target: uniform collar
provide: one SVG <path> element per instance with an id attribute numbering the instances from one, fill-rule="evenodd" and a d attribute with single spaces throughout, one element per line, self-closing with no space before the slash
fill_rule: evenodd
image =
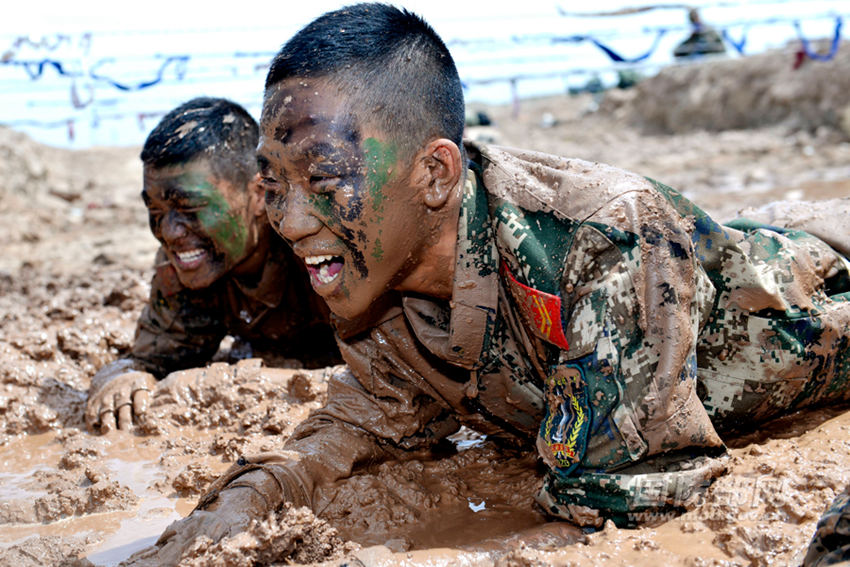
<path id="1" fill-rule="evenodd" d="M 445 354 L 446 361 L 471 370 L 483 364 L 482 353 L 488 350 L 497 314 L 499 284 L 498 267 L 498 254 L 489 214 L 487 196 L 480 178 L 480 172 L 476 164 L 470 164 L 464 189 L 458 224 L 458 237 L 456 251 L 456 262 L 447 347 Z"/>

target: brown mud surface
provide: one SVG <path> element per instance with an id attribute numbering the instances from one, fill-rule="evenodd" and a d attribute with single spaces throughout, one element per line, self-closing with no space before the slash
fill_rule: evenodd
<path id="1" fill-rule="evenodd" d="M 206 485 L 241 455 L 275 449 L 309 411 L 323 403 L 327 372 L 267 368 L 260 361 L 220 362 L 196 371 L 190 400 L 178 400 L 167 392 L 155 392 L 151 413 L 133 433 L 88 434 L 82 419 L 89 379 L 98 368 L 129 350 L 135 321 L 147 296 L 156 242 L 149 233 L 140 194 L 141 169 L 136 149 L 104 148 L 73 152 L 44 147 L 17 133 L 0 128 L 0 224 L 3 238 L 0 276 L 0 565 L 114 565 L 153 542 L 169 523 L 189 512 Z M 832 409 L 793 416 L 729 440 L 728 473 L 712 486 L 700 506 L 682 516 L 643 530 L 619 530 L 611 525 L 592 535 L 543 517 L 532 502 L 541 475 L 535 458 L 506 452 L 471 432 L 463 431 L 435 457 L 411 454 L 409 461 L 377 465 L 320 496 L 317 517 L 305 510 L 286 510 L 223 542 L 198 541 L 186 565 L 324 564 L 331 565 L 640 565 L 725 566 L 798 565 L 824 506 L 850 482 L 850 413 Z M 810 62 L 792 73 L 793 53 L 671 69 L 629 91 L 614 91 L 598 102 L 588 95 L 523 101 L 515 118 L 510 107 L 489 108 L 501 143 L 611 163 L 655 178 L 679 189 L 720 220 L 730 219 L 738 209 L 779 199 L 820 199 L 850 195 L 849 86 L 850 53 L 844 51 L 830 64 Z"/>

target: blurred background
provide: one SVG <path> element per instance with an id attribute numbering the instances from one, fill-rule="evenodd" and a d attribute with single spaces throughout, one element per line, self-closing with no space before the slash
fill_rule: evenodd
<path id="1" fill-rule="evenodd" d="M 198 95 L 224 96 L 236 100 L 257 116 L 261 105 L 262 86 L 269 62 L 282 43 L 316 16 L 351 2 L 316 0 L 310 2 L 214 1 L 199 3 L 150 0 L 136 3 L 46 1 L 8 7 L 0 23 L 0 124 L 23 131 L 42 143 L 69 148 L 138 145 L 163 114 L 181 102 Z M 802 50 L 824 58 L 832 57 L 846 34 L 841 24 L 850 14 L 848 0 L 702 0 L 642 3 L 637 0 L 599 0 L 593 3 L 562 0 L 513 2 L 430 0 L 396 2 L 426 18 L 447 42 L 456 60 L 469 104 L 518 104 L 522 99 L 570 92 L 597 91 L 650 76 L 671 65 L 690 65 L 708 58 L 739 58 L 797 42 Z M 697 7 L 703 28 L 710 25 L 722 39 L 723 53 L 697 53 L 692 57 L 674 57 L 673 51 L 701 25 L 688 18 Z M 816 53 L 809 41 L 815 37 L 822 41 Z"/>

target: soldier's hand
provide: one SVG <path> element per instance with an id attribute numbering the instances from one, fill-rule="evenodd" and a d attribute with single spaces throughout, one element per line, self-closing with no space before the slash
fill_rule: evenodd
<path id="1" fill-rule="evenodd" d="M 256 491 L 246 487 L 235 487 L 222 490 L 215 501 L 205 510 L 195 510 L 188 516 L 169 525 L 154 545 L 135 554 L 120 565 L 129 567 L 158 566 L 177 566 L 186 552 L 190 550 L 198 538 L 203 537 L 209 538 L 213 543 L 242 531 L 248 527 L 252 520 L 262 520 L 268 512 L 265 502 Z"/>
<path id="2" fill-rule="evenodd" d="M 191 405 L 199 400 L 203 389 L 207 381 L 208 368 L 191 368 L 170 373 L 158 385 L 154 395 L 154 405 L 172 404 Z"/>
<path id="3" fill-rule="evenodd" d="M 191 405 L 203 400 L 205 396 L 211 395 L 223 385 L 233 381 L 233 372 L 231 366 L 225 363 L 214 363 L 207 367 L 193 368 L 173 372 L 167 376 L 159 383 L 154 393 L 153 405 L 157 406 L 167 404 Z"/>
<path id="4" fill-rule="evenodd" d="M 150 399 L 150 392 L 156 387 L 156 380 L 154 376 L 146 372 L 132 371 L 116 375 L 101 385 L 97 390 L 90 393 L 85 414 L 87 425 L 92 432 L 98 431 L 106 433 L 115 429 L 129 430 L 135 421 L 148 410 Z"/>

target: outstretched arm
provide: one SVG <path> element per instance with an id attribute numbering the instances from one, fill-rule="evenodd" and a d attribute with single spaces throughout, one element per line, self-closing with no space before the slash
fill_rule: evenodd
<path id="1" fill-rule="evenodd" d="M 213 483 L 192 514 L 169 527 L 154 547 L 144 552 L 147 563 L 140 561 L 136 564 L 174 565 L 199 536 L 206 536 L 216 540 L 244 529 L 252 519 L 261 519 L 287 502 L 312 508 L 319 488 L 351 475 L 360 465 L 388 460 L 410 448 L 427 446 L 456 431 L 459 426 L 445 406 L 412 382 L 418 376 L 416 370 L 397 357 L 378 358 L 380 353 L 393 352 L 389 345 L 390 327 L 403 322 L 400 317 L 348 343 L 341 344 L 341 349 L 350 366 L 340 368 L 329 380 L 327 405 L 315 412 L 299 425 L 279 453 L 242 458 Z"/>

